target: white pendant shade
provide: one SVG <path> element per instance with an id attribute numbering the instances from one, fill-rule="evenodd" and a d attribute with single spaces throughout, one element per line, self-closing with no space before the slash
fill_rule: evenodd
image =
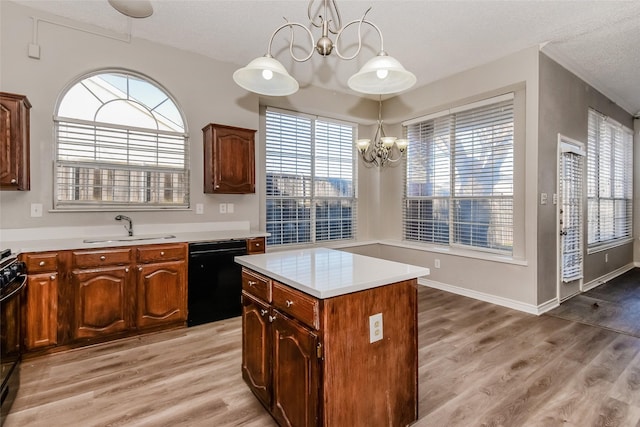
<path id="1" fill-rule="evenodd" d="M 299 88 L 298 82 L 289 74 L 281 63 L 274 58 L 269 56 L 263 56 L 253 60 L 246 66 L 235 71 L 233 77 L 236 84 L 249 91 L 268 96 L 286 96 L 295 93 Z"/>
<path id="2" fill-rule="evenodd" d="M 414 74 L 408 71 L 401 65 L 399 61 L 383 52 L 366 62 L 359 72 L 350 77 L 348 81 L 348 86 L 353 90 L 361 93 L 372 94 L 388 94 L 401 92 L 410 88 L 416 83 L 416 78 Z"/>
<path id="3" fill-rule="evenodd" d="M 130 17 L 135 18 L 145 18 L 151 16 L 153 13 L 153 8 L 151 2 L 148 0 L 108 0 L 109 4 L 118 11 L 123 14 Z"/>

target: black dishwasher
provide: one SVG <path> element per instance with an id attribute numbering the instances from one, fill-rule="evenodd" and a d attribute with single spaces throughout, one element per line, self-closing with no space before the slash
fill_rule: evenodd
<path id="1" fill-rule="evenodd" d="M 234 256 L 245 255 L 247 251 L 245 240 L 229 240 L 225 241 L 190 243 L 189 248 L 188 289 L 188 313 L 187 326 L 193 326 L 241 315 L 242 308 L 241 301 L 241 266 L 234 262 Z"/>

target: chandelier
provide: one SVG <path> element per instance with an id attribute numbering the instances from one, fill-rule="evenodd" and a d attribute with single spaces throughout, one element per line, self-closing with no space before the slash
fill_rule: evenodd
<path id="1" fill-rule="evenodd" d="M 253 60 L 246 66 L 235 71 L 233 78 L 236 84 L 249 91 L 268 96 L 286 96 L 295 93 L 299 87 L 298 82 L 290 75 L 282 64 L 272 56 L 271 50 L 273 41 L 277 33 L 286 28 L 290 29 L 289 53 L 296 62 L 305 62 L 313 56 L 314 50 L 323 56 L 329 56 L 334 50 L 340 59 L 349 60 L 353 59 L 360 53 L 362 46 L 362 26 L 366 24 L 376 30 L 380 38 L 380 52 L 366 63 L 359 71 L 348 79 L 347 85 L 353 90 L 365 94 L 389 94 L 403 91 L 413 86 L 416 81 L 415 75 L 408 71 L 394 58 L 388 55 L 384 50 L 382 33 L 376 25 L 365 19 L 370 7 L 361 18 L 352 21 L 343 26 L 336 0 L 323 0 L 322 13 L 312 18 L 312 6 L 315 0 L 310 0 L 308 4 L 308 26 L 295 22 L 287 22 L 277 28 L 270 37 L 266 54 Z M 352 25 L 357 25 L 358 47 L 354 55 L 346 56 L 340 52 L 338 43 L 344 31 Z M 310 42 L 306 56 L 298 58 L 294 53 L 294 38 L 295 28 L 301 28 Z M 313 27 L 321 28 L 321 36 L 316 42 L 312 31 Z M 335 35 L 335 42 L 330 39 L 330 34 Z"/>
<path id="2" fill-rule="evenodd" d="M 395 137 L 386 135 L 383 127 L 382 112 L 382 100 L 380 96 L 379 103 L 379 112 L 377 125 L 372 144 L 370 139 L 358 139 L 355 144 L 357 149 L 366 165 L 371 166 L 384 166 L 388 164 L 394 163 L 402 159 L 408 145 L 408 139 Z"/>

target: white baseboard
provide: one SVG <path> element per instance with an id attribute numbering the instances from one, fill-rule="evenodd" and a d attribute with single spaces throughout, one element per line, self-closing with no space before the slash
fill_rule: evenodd
<path id="1" fill-rule="evenodd" d="M 539 315 L 556 307 L 559 305 L 556 299 L 550 300 L 538 306 L 494 295 L 476 291 L 423 278 L 419 278 L 417 282 L 421 285 L 441 290 L 468 297 L 520 311 L 535 315 Z"/>
<path id="2" fill-rule="evenodd" d="M 614 278 L 619 276 L 623 274 L 636 267 L 640 267 L 640 263 L 630 263 L 628 264 L 589 282 L 583 284 L 582 287 L 581 292 L 586 292 L 603 284 L 606 283 Z"/>

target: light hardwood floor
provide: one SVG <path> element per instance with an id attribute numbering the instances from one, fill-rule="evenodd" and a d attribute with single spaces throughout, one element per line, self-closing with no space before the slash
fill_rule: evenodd
<path id="1" fill-rule="evenodd" d="M 603 329 L 549 316 L 538 317 L 433 289 L 419 287 L 419 419 L 415 426 L 640 426 L 640 339 Z M 210 324 L 135 338 L 25 361 L 22 366 L 22 385 L 17 399 L 4 427 L 45 426 L 243 426 L 268 427 L 276 426 L 242 381 L 240 371 L 241 343 L 241 320 L 236 318 Z"/>

